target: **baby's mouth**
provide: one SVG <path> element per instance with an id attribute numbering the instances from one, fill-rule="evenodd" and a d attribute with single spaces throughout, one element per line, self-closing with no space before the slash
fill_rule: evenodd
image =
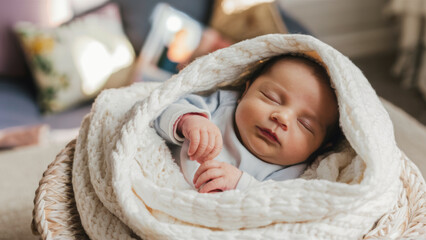
<path id="1" fill-rule="evenodd" d="M 260 131 L 265 137 L 273 142 L 275 142 L 281 145 L 279 140 L 276 134 L 270 130 L 271 129 L 257 127 Z"/>

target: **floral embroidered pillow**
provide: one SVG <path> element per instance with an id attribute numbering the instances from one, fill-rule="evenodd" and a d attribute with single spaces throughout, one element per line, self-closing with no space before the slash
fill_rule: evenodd
<path id="1" fill-rule="evenodd" d="M 38 97 L 41 109 L 45 112 L 59 112 L 84 101 L 94 98 L 104 88 L 125 86 L 130 83 L 130 75 L 135 57 L 134 51 L 123 30 L 118 7 L 114 4 L 109 4 L 85 16 L 78 18 L 67 24 L 53 29 L 41 28 L 29 22 L 18 22 L 14 27 L 25 54 L 34 79 L 39 90 Z"/>

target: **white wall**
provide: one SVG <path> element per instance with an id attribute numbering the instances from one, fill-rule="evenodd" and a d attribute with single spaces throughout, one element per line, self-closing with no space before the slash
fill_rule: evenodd
<path id="1" fill-rule="evenodd" d="M 389 0 L 277 0 L 278 5 L 286 11 L 290 15 L 296 19 L 309 29 L 315 36 L 334 47 L 349 57 L 356 57 L 385 52 L 395 50 L 398 40 L 396 20 L 384 14 L 384 9 Z"/>

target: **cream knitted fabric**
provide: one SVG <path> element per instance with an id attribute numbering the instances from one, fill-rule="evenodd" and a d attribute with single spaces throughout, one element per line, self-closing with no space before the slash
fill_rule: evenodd
<path id="1" fill-rule="evenodd" d="M 130 239 L 140 237 L 147 239 L 303 239 L 360 239 L 371 229 L 379 218 L 390 211 L 396 204 L 403 185 L 400 179 L 402 154 L 395 142 L 392 124 L 388 115 L 373 89 L 361 72 L 350 60 L 331 47 L 310 36 L 273 34 L 241 42 L 198 59 L 163 84 L 149 83 L 139 83 L 127 88 L 105 91 L 97 98 L 90 115 L 83 121 L 76 147 L 73 169 L 73 184 L 77 206 L 86 232 L 93 239 Z M 230 191 L 214 194 L 199 194 L 187 184 L 164 141 L 149 124 L 168 105 L 187 93 L 207 90 L 219 84 L 231 83 L 247 65 L 261 59 L 288 52 L 302 52 L 321 60 L 327 67 L 338 99 L 341 127 L 349 143 L 341 152 L 334 153 L 314 163 L 301 178 L 282 182 L 267 181 L 245 191 Z"/>

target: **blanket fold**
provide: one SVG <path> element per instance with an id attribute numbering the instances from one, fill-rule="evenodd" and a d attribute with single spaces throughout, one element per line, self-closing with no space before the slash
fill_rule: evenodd
<path id="1" fill-rule="evenodd" d="M 73 170 L 73 183 L 77 205 L 84 228 L 92 239 L 130 239 L 139 237 L 149 239 L 235 239 L 239 238 L 300 239 L 360 239 L 369 231 L 380 217 L 388 213 L 397 205 L 403 186 L 400 178 L 404 156 L 395 143 L 392 122 L 376 94 L 362 73 L 350 60 L 328 45 L 310 36 L 300 35 L 272 34 L 241 42 L 198 59 L 164 83 L 138 83 L 126 88 L 104 91 L 97 98 L 90 114 L 83 121 L 76 147 Z M 340 115 L 340 125 L 348 143 L 339 151 L 317 159 L 300 178 L 281 182 L 267 181 L 244 191 L 237 190 L 214 194 L 198 194 L 185 180 L 163 139 L 157 135 L 151 124 L 164 108 L 187 93 L 205 91 L 219 85 L 230 84 L 243 72 L 246 66 L 259 60 L 288 52 L 304 53 L 322 62 L 326 67 L 337 96 Z M 106 227 L 113 230 L 103 231 Z"/>

